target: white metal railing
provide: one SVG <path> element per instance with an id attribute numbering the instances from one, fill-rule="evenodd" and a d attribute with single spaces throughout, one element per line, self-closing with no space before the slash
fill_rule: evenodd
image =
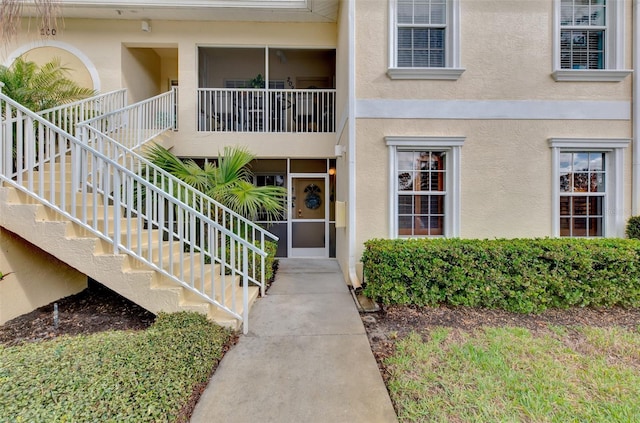
<path id="1" fill-rule="evenodd" d="M 127 102 L 127 89 L 120 89 L 67 104 L 37 112 L 38 115 L 51 122 L 56 126 L 69 133 L 74 134 L 75 128 L 78 123 L 125 107 Z"/>
<path id="2" fill-rule="evenodd" d="M 124 252 L 143 262 L 205 300 L 243 322 L 243 332 L 248 332 L 248 283 L 258 283 L 264 291 L 265 238 L 269 234 L 261 228 L 257 230 L 243 219 L 177 182 L 167 174 L 145 162 L 142 158 L 86 123 L 82 125 L 82 132 L 90 132 L 87 143 L 63 130 L 0 93 L 0 108 L 2 112 L 0 131 L 0 179 L 44 203 L 112 245 L 115 253 Z M 242 280 L 242 299 L 237 299 L 234 282 L 227 284 L 226 280 L 234 281 L 237 276 Z M 238 235 L 244 230 L 246 239 Z M 243 308 L 242 315 L 239 310 L 241 300 Z M 217 215 L 219 222 L 211 217 Z"/>
<path id="3" fill-rule="evenodd" d="M 137 149 L 149 141 L 168 130 L 177 129 L 176 108 L 177 89 L 175 88 L 167 92 L 137 103 L 79 122 L 90 126 L 98 132 L 107 135 L 122 145 L 130 149 Z"/>
<path id="4" fill-rule="evenodd" d="M 133 169 L 137 174 L 142 176 L 164 190 L 168 194 L 204 214 L 220 225 L 231 230 L 237 234 L 242 234 L 243 238 L 264 252 L 266 248 L 265 242 L 270 239 L 277 242 L 278 238 L 260 226 L 218 202 L 157 166 L 138 153 L 123 146 L 108 136 L 100 133 L 86 123 L 80 123 L 78 127 L 79 138 L 86 144 L 129 169 Z M 250 268 L 255 270 L 249 274 L 250 282 L 260 287 L 261 295 L 265 295 L 265 265 L 264 256 L 257 262 L 258 257 L 253 254 Z M 88 174 L 81 177 L 85 179 L 92 179 L 92 175 Z"/>
<path id="5" fill-rule="evenodd" d="M 284 89 L 243 89 L 199 88 L 198 93 L 198 130 L 216 132 L 283 132 L 304 133 L 315 132 L 326 133 L 335 132 L 335 120 L 336 89 L 312 89 L 306 90 Z"/>

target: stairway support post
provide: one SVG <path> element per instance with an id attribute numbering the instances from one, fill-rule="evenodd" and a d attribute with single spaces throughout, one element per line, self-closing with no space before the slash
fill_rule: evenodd
<path id="1" fill-rule="evenodd" d="M 248 295 L 248 287 L 249 283 L 248 272 L 248 249 L 246 245 L 243 245 L 243 283 L 243 333 L 246 335 L 248 332 L 248 320 L 249 316 Z"/>
<path id="2" fill-rule="evenodd" d="M 121 184 L 120 171 L 114 168 L 113 175 L 114 180 L 113 195 L 113 202 L 114 214 L 117 218 L 113 219 L 114 231 L 114 240 L 113 244 L 114 254 L 119 254 L 119 247 L 121 238 L 121 222 L 119 217 L 119 213 L 121 209 Z"/>
<path id="3" fill-rule="evenodd" d="M 261 263 L 261 279 L 260 279 L 262 283 L 260 287 L 261 293 L 260 292 L 261 297 L 264 297 L 266 293 L 266 268 L 265 270 L 266 262 L 266 258 L 263 256 L 260 257 Z M 264 233 L 260 233 L 260 244 L 261 248 L 265 249 L 265 240 Z M 255 258 L 254 261 L 255 263 Z"/>
<path id="4" fill-rule="evenodd" d="M 3 115 L 0 109 L 0 152 L 2 152 L 4 159 L 0 161 L 0 174 L 8 173 L 10 164 L 9 158 L 12 157 L 10 154 L 7 154 L 10 149 L 8 141 L 6 146 L 3 140 L 4 135 L 5 137 L 4 130 L 4 122 L 5 118 L 2 118 Z M 0 82 L 0 95 L 2 92 L 2 88 L 4 87 L 4 83 Z M 2 107 L 2 103 L 0 101 L 0 108 Z M 2 151 L 2 146 L 6 148 Z"/>

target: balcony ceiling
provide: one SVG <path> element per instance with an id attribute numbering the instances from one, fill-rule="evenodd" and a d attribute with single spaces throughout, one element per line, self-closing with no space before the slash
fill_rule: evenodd
<path id="1" fill-rule="evenodd" d="M 176 0 L 136 0 L 132 1 L 114 0 L 59 0 L 62 6 L 62 15 L 65 19 L 73 18 L 120 19 L 138 20 L 142 19 L 157 20 L 203 20 L 281 22 L 336 22 L 337 18 L 339 0 L 188 0 L 184 1 Z M 24 2 L 26 15 L 35 15 L 35 5 L 34 0 L 28 0 Z"/>

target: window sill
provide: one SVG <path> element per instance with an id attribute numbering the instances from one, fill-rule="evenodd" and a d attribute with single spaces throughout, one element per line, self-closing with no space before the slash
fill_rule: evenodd
<path id="1" fill-rule="evenodd" d="M 620 82 L 633 72 L 632 70 L 608 70 L 606 69 L 600 70 L 563 69 L 554 71 L 552 75 L 555 81 L 560 82 Z"/>
<path id="2" fill-rule="evenodd" d="M 387 74 L 391 80 L 458 80 L 465 69 L 459 68 L 389 68 Z"/>

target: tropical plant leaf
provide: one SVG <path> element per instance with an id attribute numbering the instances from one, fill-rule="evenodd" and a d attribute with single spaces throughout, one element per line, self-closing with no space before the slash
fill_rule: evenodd
<path id="1" fill-rule="evenodd" d="M 255 156 L 244 147 L 225 147 L 223 155 L 218 156 L 217 164 L 209 162 L 202 167 L 192 160 L 182 160 L 161 145 L 155 144 L 146 149 L 146 157 L 154 164 L 160 167 L 185 183 L 202 192 L 239 214 L 250 219 L 255 219 L 260 213 L 260 218 L 271 221 L 281 216 L 285 209 L 285 201 L 287 193 L 285 188 L 273 186 L 259 187 L 253 185 L 253 175 L 249 167 Z M 186 201 L 189 199 L 180 199 Z"/>
<path id="2" fill-rule="evenodd" d="M 86 98 L 97 94 L 94 90 L 80 86 L 70 78 L 70 69 L 63 66 L 60 58 L 54 58 L 40 67 L 35 62 L 27 61 L 20 57 L 14 61 L 10 67 L 0 66 L 0 81 L 5 84 L 2 91 L 6 95 L 31 110 L 36 112 Z"/>

